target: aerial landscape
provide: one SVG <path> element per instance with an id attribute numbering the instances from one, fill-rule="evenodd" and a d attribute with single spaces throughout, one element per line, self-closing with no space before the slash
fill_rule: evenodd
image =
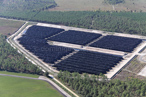
<path id="1" fill-rule="evenodd" d="M 0 93 L 1 97 L 145 97 L 146 95 L 146 22 L 146 0 L 0 0 Z"/>

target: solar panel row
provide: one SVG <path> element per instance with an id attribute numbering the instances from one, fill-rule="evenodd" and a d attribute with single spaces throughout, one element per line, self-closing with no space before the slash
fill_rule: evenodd
<path id="1" fill-rule="evenodd" d="M 93 52 L 85 51 L 79 51 L 79 52 L 68 58 L 53 66 L 56 67 L 57 67 L 58 70 L 62 70 L 66 71 L 75 72 L 83 73 L 98 74 L 102 73 L 104 74 L 117 64 L 118 62 L 122 60 L 122 57 L 106 54 Z"/>
<path id="2" fill-rule="evenodd" d="M 49 38 L 48 40 L 55 41 L 63 42 L 68 43 L 77 44 L 81 45 L 85 45 L 89 43 L 95 39 L 99 38 L 99 37 L 103 35 L 99 34 L 98 34 L 86 32 L 79 31 L 69 30 L 70 31 L 66 31 L 54 37 Z"/>
<path id="3" fill-rule="evenodd" d="M 114 50 L 126 52 L 131 52 L 135 49 L 134 48 L 138 47 L 136 46 L 142 42 L 142 40 L 141 39 L 131 38 L 117 36 L 109 35 L 107 36 L 105 36 L 101 39 L 97 41 L 90 45 L 90 46 L 95 47 L 101 48 Z"/>

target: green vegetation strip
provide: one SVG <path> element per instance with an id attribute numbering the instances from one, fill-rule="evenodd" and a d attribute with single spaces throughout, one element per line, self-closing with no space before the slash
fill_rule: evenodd
<path id="1" fill-rule="evenodd" d="M 7 18 L 11 18 L 29 20 L 39 22 L 51 23 L 56 24 L 62 24 L 68 26 L 80 27 L 85 28 L 101 30 L 115 32 L 126 33 L 135 34 L 146 35 L 146 30 L 145 25 L 146 27 L 146 13 L 140 13 L 126 12 L 122 11 L 120 12 L 116 12 L 102 11 L 98 10 L 96 11 L 80 11 L 62 12 L 57 12 L 44 11 L 36 12 L 31 11 L 27 12 L 21 12 L 17 11 L 9 12 L 2 12 L 1 11 L 0 16 Z M 22 14 L 19 14 L 20 13 Z"/>
<path id="2" fill-rule="evenodd" d="M 0 96 L 3 97 L 64 97 L 50 85 L 47 82 L 39 80 L 25 79 L 21 78 L 17 78 L 5 76 L 0 76 Z"/>
<path id="3" fill-rule="evenodd" d="M 64 72 L 60 72 L 58 75 L 58 79 L 62 82 L 67 84 L 69 88 L 70 86 L 71 88 L 71 89 L 75 91 L 82 96 L 79 97 L 145 97 L 146 95 L 146 81 L 132 78 L 126 79 L 126 81 L 116 80 L 116 79 L 108 81 L 105 75 L 100 74 L 100 76 L 96 75 L 90 75 L 90 76 L 87 74 L 80 75 L 79 73 L 72 73 L 65 71 Z"/>
<path id="4" fill-rule="evenodd" d="M 1 74 L 13 75 L 22 76 L 29 77 L 38 78 L 40 76 L 38 75 L 32 74 L 20 73 L 10 72 L 4 71 L 0 71 L 0 75 Z"/>
<path id="5" fill-rule="evenodd" d="M 52 79 L 53 82 L 55 83 L 65 91 L 70 95 L 73 97 L 77 97 L 75 96 L 65 88 L 57 82 L 56 81 Z M 63 84 L 65 85 L 64 82 Z"/>
<path id="6" fill-rule="evenodd" d="M 34 65 L 30 62 L 23 56 L 16 51 L 18 50 L 13 49 L 6 41 L 6 36 L 0 35 L 0 52 L 1 50 L 0 55 L 0 70 L 14 72 L 20 72 L 32 74 L 36 74 L 40 75 L 44 73 L 38 68 L 38 67 Z"/>

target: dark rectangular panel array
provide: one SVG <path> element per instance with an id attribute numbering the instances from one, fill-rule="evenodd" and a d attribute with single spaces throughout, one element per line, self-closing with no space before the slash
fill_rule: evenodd
<path id="1" fill-rule="evenodd" d="M 29 27 L 25 34 L 26 35 L 31 37 L 40 38 L 38 39 L 42 38 L 41 39 L 47 38 L 51 36 L 61 32 L 65 30 L 63 29 L 48 27 L 38 26 L 34 25 L 35 26 L 31 26 L 30 29 Z"/>
<path id="2" fill-rule="evenodd" d="M 38 58 L 42 59 L 44 62 L 49 63 L 53 63 L 62 57 L 74 51 L 73 49 L 69 48 L 62 47 L 58 46 L 55 46 L 49 45 L 45 39 L 46 38 L 59 32 L 63 30 L 59 30 L 55 28 L 40 27 L 36 26 L 32 26 L 32 27 L 28 29 L 24 35 L 20 38 L 18 40 L 21 45 L 26 49 L 33 53 L 34 55 L 38 56 Z"/>
<path id="3" fill-rule="evenodd" d="M 68 31 L 67 31 L 53 37 L 49 38 L 49 40 L 62 42 L 75 44 L 84 45 L 88 44 L 89 43 L 95 39 L 99 38 L 101 35 L 102 34 L 98 34 L 86 32 L 78 31 L 70 30 Z"/>
<path id="4" fill-rule="evenodd" d="M 98 74 L 102 73 L 104 74 L 117 64 L 118 62 L 122 60 L 122 57 L 118 56 L 111 55 L 100 53 L 85 51 L 79 51 L 79 52 L 68 58 L 53 66 L 56 67 L 57 67 L 58 70 L 66 71 L 75 72 L 83 73 Z"/>
<path id="5" fill-rule="evenodd" d="M 138 47 L 136 46 L 142 42 L 142 40 L 141 39 L 131 38 L 125 37 L 115 36 L 110 35 L 103 37 L 103 38 L 98 41 L 97 41 L 90 45 L 90 46 L 95 47 L 101 48 L 114 50 L 127 52 L 131 52 L 135 49 L 134 48 Z"/>
<path id="6" fill-rule="evenodd" d="M 31 37 L 24 35 L 22 37 L 17 40 L 19 40 L 21 44 L 26 45 L 35 45 L 33 44 L 37 45 L 41 46 L 40 47 L 45 45 L 48 44 L 47 41 L 48 40 L 42 39 Z"/>
<path id="7" fill-rule="evenodd" d="M 38 58 L 42 59 L 44 62 L 49 63 L 53 63 L 62 57 L 72 52 L 74 50 L 70 48 L 68 48 L 57 46 L 53 46 L 46 43 L 45 43 L 43 39 L 42 40 L 40 39 L 35 39 L 28 37 L 24 37 L 26 38 L 21 37 L 19 40 L 23 47 L 31 52 L 35 55 L 39 57 Z"/>

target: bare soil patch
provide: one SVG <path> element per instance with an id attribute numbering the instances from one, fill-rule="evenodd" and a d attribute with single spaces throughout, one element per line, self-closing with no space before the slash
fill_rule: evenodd
<path id="1" fill-rule="evenodd" d="M 115 77 L 115 79 L 125 80 L 127 78 L 135 78 L 142 79 L 146 79 L 146 77 L 138 75 L 138 74 L 146 65 L 146 63 L 145 63 L 138 61 L 138 57 L 135 57 L 126 67 L 121 70 L 122 71 L 118 73 Z"/>
<path id="2" fill-rule="evenodd" d="M 4 26 L 0 26 L 0 33 L 4 35 L 8 36 L 12 34 L 16 31 L 17 31 L 18 28 L 10 27 Z"/>
<path id="3" fill-rule="evenodd" d="M 8 36 L 9 36 L 19 29 L 24 23 L 25 22 L 16 21 L 10 20 L 0 19 L 0 34 L 2 34 Z"/>

